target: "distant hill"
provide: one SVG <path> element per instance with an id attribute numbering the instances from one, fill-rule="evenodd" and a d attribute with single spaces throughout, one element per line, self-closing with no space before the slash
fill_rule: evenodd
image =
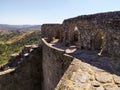
<path id="1" fill-rule="evenodd" d="M 10 25 L 4 24 L 0 24 L 0 33 L 2 34 L 3 33 L 7 33 L 15 31 L 21 31 L 34 30 L 41 30 L 41 25 Z"/>

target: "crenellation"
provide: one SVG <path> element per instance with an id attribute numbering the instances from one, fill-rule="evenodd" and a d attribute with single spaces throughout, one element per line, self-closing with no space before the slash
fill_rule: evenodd
<path id="1" fill-rule="evenodd" d="M 104 54 L 104 53 L 108 54 L 107 53 L 113 56 L 120 56 L 120 13 L 118 10 L 117 12 L 99 13 L 98 14 L 86 15 L 76 17 L 64 20 L 62 24 L 62 25 L 48 25 L 43 25 L 42 32 L 46 32 L 45 28 L 49 29 L 47 31 L 46 37 L 48 37 L 50 42 L 51 41 L 52 41 L 55 34 L 51 34 L 54 32 L 58 32 L 58 28 L 59 28 L 60 36 L 59 38 L 62 44 L 66 45 L 65 46 L 75 45 L 79 48 L 77 49 L 93 50 L 98 51 L 98 53 Z M 76 32 L 75 28 L 79 29 Z M 48 31 L 50 31 L 49 33 L 48 35 Z M 44 36 L 44 33 L 43 34 Z"/>
<path id="2" fill-rule="evenodd" d="M 120 57 L 119 59 L 120 53 L 120 11 L 116 12 L 101 13 L 89 15 L 84 15 L 64 20 L 62 24 L 43 24 L 41 28 L 41 41 L 42 41 L 40 45 L 25 45 L 23 50 L 19 53 L 12 54 L 10 59 L 7 64 L 3 65 L 0 69 L 0 90 L 28 90 L 26 89 L 33 90 L 120 90 Z"/>
<path id="3" fill-rule="evenodd" d="M 44 45 L 43 46 L 43 69 L 46 68 L 49 70 L 43 70 L 44 82 L 44 89 L 47 90 L 120 90 L 120 86 L 119 82 L 120 76 L 120 69 L 119 71 L 120 65 L 120 58 L 119 60 L 120 52 L 120 24 L 119 26 L 120 18 L 120 12 L 109 12 L 107 13 L 102 13 L 90 15 L 86 15 L 80 16 L 77 17 L 64 20 L 59 29 L 60 33 L 60 37 L 58 42 L 53 43 L 55 39 L 51 39 L 51 41 L 45 41 L 43 36 L 42 40 Z M 49 39 L 50 38 L 49 36 L 54 37 L 54 35 L 49 33 L 50 34 L 45 36 Z M 53 29 L 57 31 L 58 30 L 51 26 L 50 29 Z M 60 49 L 65 50 L 61 53 L 58 52 L 60 52 L 59 48 Z M 65 55 L 66 54 L 69 56 L 65 57 Z M 42 29 L 43 32 L 46 29 Z"/>
<path id="4" fill-rule="evenodd" d="M 53 40 L 55 38 L 60 38 L 60 33 L 61 25 L 59 24 L 43 24 L 41 28 L 42 37 L 45 37 L 48 41 L 49 42 Z"/>

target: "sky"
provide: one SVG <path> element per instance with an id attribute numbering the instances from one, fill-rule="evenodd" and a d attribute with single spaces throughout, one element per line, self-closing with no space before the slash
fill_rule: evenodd
<path id="1" fill-rule="evenodd" d="M 120 0 L 0 0 L 0 24 L 14 24 L 16 25 L 21 24 L 21 25 L 25 24 L 29 24 L 36 25 L 34 24 L 40 25 L 46 23 L 62 23 L 64 19 L 72 18 L 73 17 L 82 15 L 98 13 L 103 12 L 116 11 L 120 11 Z"/>

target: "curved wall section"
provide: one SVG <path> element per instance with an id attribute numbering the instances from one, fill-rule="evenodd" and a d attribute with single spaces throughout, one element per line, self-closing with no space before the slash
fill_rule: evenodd
<path id="1" fill-rule="evenodd" d="M 61 50 L 54 47 L 49 44 L 43 39 L 42 38 L 43 46 L 43 64 L 42 62 L 43 68 L 44 84 L 44 90 L 54 90 L 55 88 L 59 82 L 61 78 L 64 74 L 71 63 L 73 59 L 74 58 L 68 55 L 64 54 L 64 50 Z"/>

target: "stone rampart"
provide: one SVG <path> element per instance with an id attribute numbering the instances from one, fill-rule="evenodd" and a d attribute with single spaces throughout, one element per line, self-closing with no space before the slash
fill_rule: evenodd
<path id="1" fill-rule="evenodd" d="M 11 57 L 11 58 L 8 63 L 0 68 L 0 90 L 28 90 L 26 89 L 33 90 L 37 90 L 42 89 L 42 85 L 43 83 L 42 84 L 43 79 L 42 70 L 42 48 L 41 46 L 39 47 L 35 45 L 26 45 L 22 51 L 21 53 L 17 54 L 13 54 Z"/>
<path id="2" fill-rule="evenodd" d="M 56 38 L 57 39 L 61 38 L 60 37 L 61 24 L 43 24 L 41 28 L 42 37 L 46 38 L 48 41 L 49 42 Z"/>
<path id="3" fill-rule="evenodd" d="M 55 36 L 54 32 L 58 32 L 59 30 L 60 34 L 55 35 L 60 37 L 60 41 L 65 45 L 68 46 L 72 45 L 76 45 L 79 49 L 93 50 L 97 51 L 96 50 L 100 53 L 107 53 L 114 56 L 120 56 L 120 13 L 119 11 L 117 12 L 99 13 L 100 14 L 86 15 L 80 16 L 73 18 L 64 20 L 62 25 L 43 25 L 42 31 L 43 36 L 47 37 L 50 40 L 48 41 L 54 40 L 51 38 L 55 37 Z"/>
<path id="4" fill-rule="evenodd" d="M 107 13 L 102 13 L 90 15 L 85 15 L 69 19 L 65 20 L 64 19 L 63 25 L 64 31 L 62 31 L 64 36 L 61 36 L 65 38 L 63 42 L 64 43 L 66 43 L 67 40 L 67 44 L 75 44 L 79 47 L 77 48 L 96 50 L 100 50 L 100 51 L 108 53 L 112 55 L 116 55 L 119 56 L 120 54 L 120 12 L 111 12 Z M 65 33 L 67 34 L 64 34 Z"/>
<path id="5" fill-rule="evenodd" d="M 43 68 L 44 69 L 43 72 L 44 79 L 43 77 L 44 81 L 44 90 L 54 90 L 57 85 L 59 82 L 64 73 L 67 69 L 72 61 L 73 58 L 72 57 L 68 55 L 64 55 L 65 51 L 63 50 L 61 50 L 52 46 L 43 39 L 42 38 L 43 44 L 43 57 L 44 55 L 43 60 L 43 64 L 42 62 Z"/>

